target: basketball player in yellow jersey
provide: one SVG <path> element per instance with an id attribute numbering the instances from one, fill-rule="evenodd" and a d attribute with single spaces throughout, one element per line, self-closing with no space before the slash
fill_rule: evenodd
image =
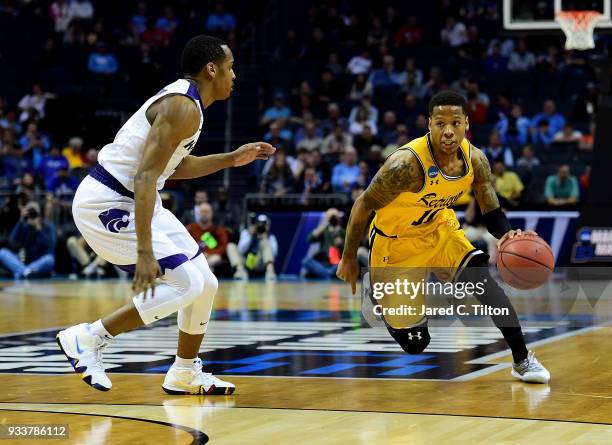
<path id="1" fill-rule="evenodd" d="M 418 282 L 425 279 L 428 272 L 432 272 L 442 281 L 484 286 L 484 292 L 473 294 L 483 305 L 501 310 L 502 315 L 492 316 L 493 321 L 500 330 L 512 351 L 514 361 L 512 371 L 514 377 L 526 382 L 547 383 L 551 375 L 527 349 L 516 313 L 506 295 L 488 271 L 488 256 L 472 246 L 463 233 L 451 206 L 472 187 L 489 232 L 501 241 L 509 237 L 536 235 L 529 231 L 512 230 L 508 221 L 500 206 L 491 181 L 491 171 L 486 156 L 464 138 L 469 126 L 466 100 L 460 95 L 450 90 L 435 94 L 429 104 L 429 134 L 408 143 L 389 156 L 366 190 L 354 203 L 348 225 L 343 256 L 337 271 L 337 276 L 350 284 L 355 294 L 358 275 L 357 250 L 372 212 L 376 212 L 370 228 L 370 277 L 372 284 L 395 283 L 397 278 Z M 383 319 L 391 335 L 404 350 L 411 354 L 419 354 L 428 346 L 430 339 L 426 317 L 421 313 L 426 301 L 424 295 L 417 295 L 415 301 L 400 292 L 392 291 L 376 302 L 384 308 L 396 309 L 409 304 L 416 309 L 412 314 L 393 315 L 393 310 L 383 311 Z"/>

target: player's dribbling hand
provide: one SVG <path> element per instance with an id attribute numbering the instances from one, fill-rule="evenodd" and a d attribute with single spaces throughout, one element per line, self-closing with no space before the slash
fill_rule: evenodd
<path id="1" fill-rule="evenodd" d="M 155 282 L 157 277 L 161 277 L 161 268 L 151 252 L 149 253 L 139 253 L 138 256 L 134 277 L 132 285 L 132 290 L 137 294 L 143 292 L 143 301 L 146 300 L 148 291 L 150 291 L 151 298 L 154 297 Z"/>
<path id="2" fill-rule="evenodd" d="M 511 239 L 517 236 L 538 236 L 538 234 L 534 231 L 530 230 L 526 230 L 522 231 L 521 229 L 516 229 L 518 230 L 510 230 L 501 238 L 500 238 L 496 244 L 498 249 L 500 248 L 501 244 L 508 239 Z"/>
<path id="3" fill-rule="evenodd" d="M 338 265 L 336 276 L 340 279 L 350 284 L 351 285 L 352 293 L 355 294 L 356 292 L 356 286 L 359 273 L 359 269 L 358 264 L 356 259 L 348 259 L 345 257 L 343 257 Z"/>
<path id="4" fill-rule="evenodd" d="M 276 152 L 276 148 L 269 144 L 264 142 L 257 142 L 253 143 L 248 143 L 241 146 L 232 153 L 233 159 L 233 166 L 236 167 L 245 165 L 257 160 L 266 160 Z"/>

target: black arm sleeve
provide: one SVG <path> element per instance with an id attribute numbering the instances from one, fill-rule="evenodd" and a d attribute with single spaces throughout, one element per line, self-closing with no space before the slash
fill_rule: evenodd
<path id="1" fill-rule="evenodd" d="M 496 238 L 499 239 L 512 228 L 505 214 L 500 207 L 497 208 L 483 215 L 483 219 L 488 231 Z"/>

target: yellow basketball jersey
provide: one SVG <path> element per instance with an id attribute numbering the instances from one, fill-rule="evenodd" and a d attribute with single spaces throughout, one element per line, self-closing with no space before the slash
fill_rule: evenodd
<path id="1" fill-rule="evenodd" d="M 468 193 L 471 187 L 474 175 L 471 160 L 471 143 L 465 138 L 460 145 L 461 154 L 465 167 L 463 176 L 451 177 L 444 174 L 437 164 L 433 156 L 433 148 L 428 134 L 420 138 L 415 139 L 398 150 L 411 150 L 423 168 L 425 181 L 421 190 L 417 193 L 409 192 L 402 193 L 394 200 L 386 206 L 376 211 L 373 226 L 380 233 L 390 237 L 411 237 L 432 234 L 440 224 L 459 227 L 455 212 L 451 208 L 463 195 Z"/>

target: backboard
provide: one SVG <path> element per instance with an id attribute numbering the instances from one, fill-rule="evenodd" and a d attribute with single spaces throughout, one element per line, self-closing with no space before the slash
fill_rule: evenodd
<path id="1" fill-rule="evenodd" d="M 593 10 L 602 13 L 605 19 L 597 23 L 597 28 L 612 28 L 612 15 L 611 0 L 503 0 L 503 9 L 504 29 L 511 31 L 528 31 L 559 30 L 560 26 L 555 20 L 555 14 L 561 11 L 570 10 Z"/>

